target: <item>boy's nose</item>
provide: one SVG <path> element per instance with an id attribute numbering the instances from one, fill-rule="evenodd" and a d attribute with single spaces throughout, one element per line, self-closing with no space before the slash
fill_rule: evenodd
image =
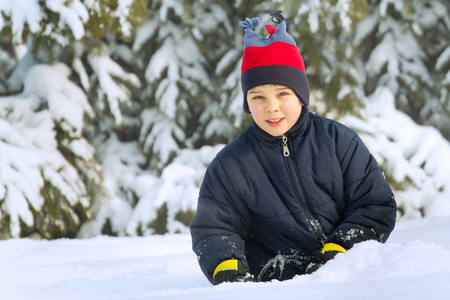
<path id="1" fill-rule="evenodd" d="M 273 97 L 268 97 L 266 108 L 266 111 L 269 112 L 275 112 L 279 110 L 279 105 L 278 100 Z"/>

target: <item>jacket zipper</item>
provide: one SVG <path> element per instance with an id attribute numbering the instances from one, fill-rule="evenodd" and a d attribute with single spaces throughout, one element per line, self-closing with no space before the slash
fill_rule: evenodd
<path id="1" fill-rule="evenodd" d="M 317 218 L 313 214 L 309 208 L 308 204 L 307 204 L 305 195 L 298 175 L 296 171 L 296 167 L 292 158 L 290 155 L 290 151 L 288 145 L 288 140 L 287 135 L 282 135 L 283 150 L 283 154 L 285 157 L 287 162 L 287 166 L 288 174 L 292 181 L 294 186 L 294 190 L 298 199 L 300 200 L 300 204 L 308 218 L 317 236 L 322 243 L 325 241 L 326 237 L 324 230 L 321 224 Z"/>

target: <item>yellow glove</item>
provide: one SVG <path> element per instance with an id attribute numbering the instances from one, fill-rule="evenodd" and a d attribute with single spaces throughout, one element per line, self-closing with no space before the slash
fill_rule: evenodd
<path id="1" fill-rule="evenodd" d="M 213 286 L 225 282 L 233 282 L 240 281 L 242 282 L 247 281 L 251 281 L 253 278 L 249 273 L 247 268 L 243 262 L 239 260 L 235 259 L 230 259 L 224 261 L 217 266 L 213 274 Z"/>
<path id="2" fill-rule="evenodd" d="M 308 274 L 310 274 L 314 272 L 322 266 L 327 262 L 332 259 L 339 253 L 345 253 L 347 250 L 341 246 L 337 244 L 333 243 L 326 243 L 323 247 L 321 251 L 315 254 L 311 262 L 308 266 L 306 272 Z"/>
<path id="3" fill-rule="evenodd" d="M 337 244 L 333 243 L 326 243 L 323 247 L 321 251 L 321 253 L 330 252 L 337 252 L 335 255 L 340 252 L 345 253 L 347 250 L 341 246 Z"/>

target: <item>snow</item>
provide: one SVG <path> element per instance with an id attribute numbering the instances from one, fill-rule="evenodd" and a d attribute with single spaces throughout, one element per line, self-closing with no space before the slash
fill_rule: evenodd
<path id="1" fill-rule="evenodd" d="M 439 57 L 436 63 L 436 67 L 438 70 L 443 69 L 448 63 L 449 65 L 450 59 L 450 47 L 449 47 L 443 51 Z"/>
<path id="2" fill-rule="evenodd" d="M 166 21 L 168 16 L 169 10 L 173 9 L 177 16 L 178 15 L 182 15 L 183 11 L 184 1 L 170 0 L 165 0 L 167 1 L 163 1 L 162 6 L 160 10 L 160 18 L 162 21 Z"/>
<path id="3" fill-rule="evenodd" d="M 132 4 L 132 0 L 122 0 L 117 3 L 118 6 L 113 15 L 117 16 L 121 25 L 121 30 L 124 34 L 126 36 L 130 36 L 132 33 L 132 26 L 128 21 L 128 17 L 130 13 L 130 8 Z"/>
<path id="4" fill-rule="evenodd" d="M 343 28 L 347 31 L 349 31 L 351 26 L 352 22 L 351 18 L 349 17 L 350 5 L 350 1 L 348 0 L 339 0 L 336 8 L 339 13 L 340 19 L 342 23 Z"/>
<path id="5" fill-rule="evenodd" d="M 59 63 L 52 66 L 44 65 L 36 65 L 30 68 L 25 77 L 23 95 L 31 97 L 36 96 L 43 100 L 47 100 L 47 104 L 53 119 L 58 122 L 67 122 L 75 137 L 80 137 L 84 122 L 84 113 L 93 118 L 94 113 L 88 101 L 87 97 L 80 88 L 67 79 L 71 71 L 65 64 Z"/>
<path id="6" fill-rule="evenodd" d="M 429 126 L 419 126 L 408 116 L 396 109 L 394 96 L 388 88 L 380 87 L 367 101 L 366 106 L 362 112 L 363 120 L 353 116 L 346 116 L 339 120 L 357 131 L 386 173 L 397 182 L 409 182 L 400 190 L 395 191 L 396 200 L 403 213 L 400 217 L 407 218 L 420 217 L 422 213 L 426 216 L 450 216 L 450 180 L 447 173 L 450 168 L 450 144 L 442 136 L 436 128 Z"/>
<path id="7" fill-rule="evenodd" d="M 84 24 L 89 19 L 89 14 L 84 4 L 78 0 L 68 2 L 60 0 L 46 0 L 45 3 L 47 9 L 59 14 L 59 23 L 56 27 L 52 24 L 48 23 L 43 29 L 40 24 L 45 22 L 45 15 L 37 0 L 22 0 L 10 1 L 4 0 L 0 2 L 0 12 L 11 19 L 13 38 L 14 42 L 20 42 L 25 26 L 33 33 L 41 31 L 47 36 L 51 36 L 53 33 L 53 38 L 58 39 L 61 44 L 65 44 L 69 41 L 61 35 L 55 33 L 58 29 L 68 27 L 77 41 L 85 35 Z M 0 18 L 0 31 L 4 25 L 3 18 Z"/>
<path id="8" fill-rule="evenodd" d="M 191 243 L 189 234 L 121 238 L 103 237 L 80 240 L 61 239 L 52 241 L 24 239 L 12 239 L 0 242 L 0 295 L 2 299 L 141 299 L 251 299 L 272 299 L 279 297 L 286 299 L 355 299 L 377 300 L 382 299 L 447 299 L 450 279 L 450 238 L 448 234 L 450 217 L 440 218 L 429 218 L 399 221 L 386 245 L 371 241 L 358 244 L 346 253 L 338 256 L 313 274 L 300 276 L 284 282 L 275 281 L 264 283 L 227 283 L 213 287 L 204 276 L 191 249 Z"/>
<path id="9" fill-rule="evenodd" d="M 85 34 L 84 23 L 88 21 L 89 17 L 88 11 L 82 2 L 78 0 L 74 0 L 69 3 L 59 0 L 46 0 L 46 7 L 50 10 L 56 13 L 59 13 L 59 22 L 58 27 L 62 28 L 66 25 L 70 28 L 72 32 L 75 39 L 78 40 L 82 38 Z"/>
<path id="10" fill-rule="evenodd" d="M 140 87 L 141 84 L 138 78 L 135 74 L 125 72 L 119 64 L 113 60 L 105 53 L 97 53 L 88 55 L 88 60 L 93 70 L 98 76 L 98 80 L 100 86 L 98 90 L 99 98 L 102 99 L 102 96 L 106 96 L 109 105 L 109 109 L 114 117 L 116 125 L 122 125 L 123 121 L 122 111 L 121 113 L 120 105 L 124 103 L 130 105 L 131 105 L 131 92 L 122 86 L 117 84 L 113 78 L 119 78 L 124 81 L 135 87 Z"/>
<path id="11" fill-rule="evenodd" d="M 60 122 L 61 126 L 67 129 L 67 134 L 71 136 L 71 141 L 59 141 L 76 156 L 89 161 L 93 159 L 94 151 L 81 135 L 84 115 L 92 116 L 93 112 L 83 91 L 68 79 L 70 69 L 62 63 L 51 66 L 43 65 L 36 65 L 30 68 L 25 77 L 23 93 L 13 96 L 0 98 L 0 139 L 0 178 L 2 194 L 6 195 L 5 201 L 0 203 L 3 216 L 12 220 L 9 226 L 11 236 L 18 237 L 23 226 L 36 226 L 36 221 L 33 212 L 42 210 L 45 202 L 52 198 L 41 195 L 41 190 L 45 188 L 44 183 L 57 189 L 71 205 L 87 208 L 90 204 L 86 199 L 86 190 L 85 186 L 73 165 L 68 162 L 58 150 L 58 144 L 54 130 L 55 122 Z M 45 110 L 34 112 L 39 106 L 47 106 Z M 78 216 L 73 215 L 74 220 L 78 220 Z"/>
<path id="12" fill-rule="evenodd" d="M 20 42 L 23 31 L 26 24 L 30 31 L 34 33 L 38 31 L 40 27 L 39 23 L 44 16 L 41 11 L 37 0 L 32 1 L 28 0 L 20 0 L 12 1 L 2 0 L 0 3 L 0 12 L 6 16 L 10 17 L 13 37 L 14 42 Z M 3 18 L 0 18 L 0 30 L 3 28 L 4 24 Z"/>
<path id="13" fill-rule="evenodd" d="M 380 15 L 384 17 L 385 16 L 389 13 L 388 12 L 389 5 L 393 5 L 396 9 L 397 11 L 401 11 L 403 6 L 403 1 L 387 0 L 382 0 L 380 4 Z"/>
<path id="14" fill-rule="evenodd" d="M 318 9 L 320 4 L 317 0 L 313 0 L 308 3 L 308 6 L 302 6 L 299 11 L 306 10 L 310 10 L 308 18 L 308 22 L 310 27 L 310 31 L 314 33 L 318 31 L 319 27 L 319 15 Z"/>
<path id="15" fill-rule="evenodd" d="M 349 14 L 351 4 L 349 0 L 340 0 L 332 4 L 326 1 L 314 0 L 308 0 L 301 4 L 298 10 L 298 15 L 308 14 L 307 18 L 310 31 L 313 33 L 318 33 L 320 26 L 326 25 L 327 30 L 332 31 L 335 25 L 333 22 L 333 17 L 336 16 L 340 21 L 343 30 L 348 32 L 351 29 L 352 21 Z M 334 16 L 324 18 L 324 11 L 330 12 Z M 325 24 L 321 24 L 322 21 Z"/>
<path id="16" fill-rule="evenodd" d="M 158 28 L 158 19 L 154 18 L 151 18 L 148 20 L 136 30 L 136 36 L 134 40 L 133 47 L 133 51 L 137 52 L 140 48 L 145 47 L 145 44 L 149 38 L 153 35 Z"/>

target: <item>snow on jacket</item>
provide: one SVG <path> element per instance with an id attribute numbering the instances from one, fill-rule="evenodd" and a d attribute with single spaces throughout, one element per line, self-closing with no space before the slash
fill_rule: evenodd
<path id="1" fill-rule="evenodd" d="M 223 261 L 232 258 L 241 259 L 248 267 L 257 280 L 288 279 L 305 272 L 307 259 L 327 242 L 334 242 L 349 250 L 355 243 L 367 240 L 386 241 L 395 225 L 396 207 L 394 196 L 377 163 L 356 133 L 338 122 L 313 114 L 304 106 L 299 121 L 282 137 L 272 137 L 253 123 L 242 134 L 218 153 L 208 168 L 199 195 L 197 213 L 190 225 L 193 247 L 202 270 L 210 282 L 215 268 Z"/>

